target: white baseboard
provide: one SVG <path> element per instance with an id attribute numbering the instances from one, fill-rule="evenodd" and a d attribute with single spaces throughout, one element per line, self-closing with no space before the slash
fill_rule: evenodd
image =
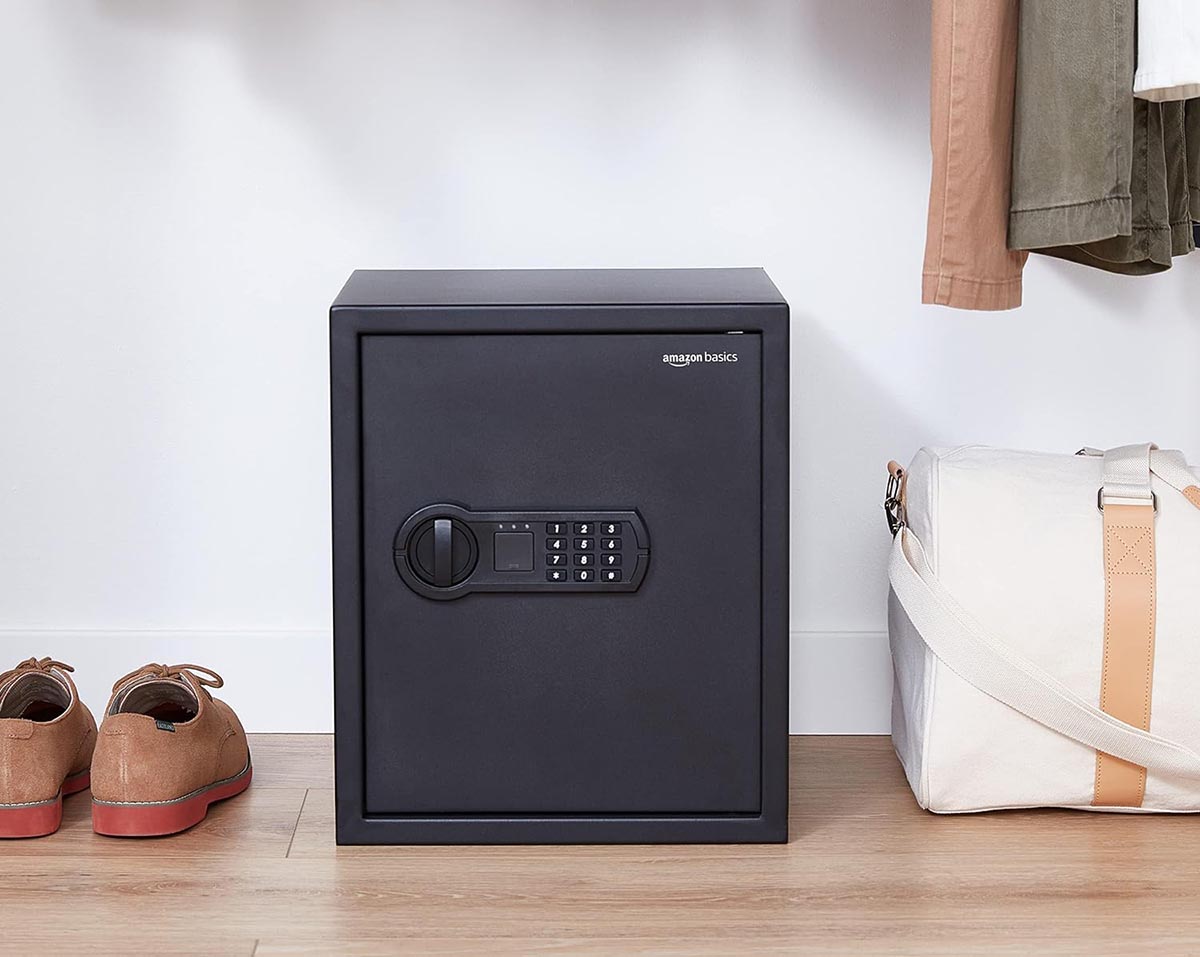
<path id="1" fill-rule="evenodd" d="M 82 698 L 97 714 L 105 706 L 113 681 L 145 662 L 191 662 L 216 668 L 229 684 L 219 694 L 236 709 L 248 731 L 263 733 L 326 733 L 332 731 L 332 650 L 328 630 L 268 631 L 30 631 L 0 630 L 0 671 L 26 657 L 48 655 L 76 666 L 75 678 Z M 790 727 L 793 734 L 882 734 L 890 729 L 891 669 L 885 633 L 792 632 Z"/>

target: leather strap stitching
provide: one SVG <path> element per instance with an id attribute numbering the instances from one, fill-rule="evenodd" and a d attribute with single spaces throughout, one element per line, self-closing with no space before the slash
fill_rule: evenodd
<path id="1" fill-rule="evenodd" d="M 1114 717 L 1148 731 L 1150 725 L 1156 598 L 1154 508 L 1145 506 L 1111 505 L 1104 510 L 1105 623 L 1100 708 Z M 1096 760 L 1093 804 L 1097 806 L 1141 806 L 1145 797 L 1146 769 L 1098 751 Z"/>

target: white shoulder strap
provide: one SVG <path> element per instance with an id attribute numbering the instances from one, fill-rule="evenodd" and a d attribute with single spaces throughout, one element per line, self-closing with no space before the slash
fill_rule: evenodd
<path id="1" fill-rule="evenodd" d="M 1150 453 L 1151 471 L 1166 483 L 1179 491 L 1196 507 L 1200 509 L 1200 482 L 1192 472 L 1182 452 L 1154 449 Z"/>
<path id="2" fill-rule="evenodd" d="M 1052 729 L 1094 749 L 1157 772 L 1200 779 L 1200 754 L 1188 747 L 1121 722 L 1075 694 L 1049 674 L 992 635 L 954 600 L 932 572 L 921 544 L 908 528 L 902 528 L 894 540 L 889 569 L 892 588 L 915 628 L 942 663 L 979 690 Z"/>
<path id="3" fill-rule="evenodd" d="M 1158 448 L 1151 444 L 1120 446 L 1103 452 L 1103 482 L 1101 494 L 1104 503 L 1116 503 L 1126 502 L 1137 505 L 1144 505 L 1154 501 L 1151 486 L 1151 455 Z"/>
<path id="4" fill-rule="evenodd" d="M 1183 494 L 1188 501 L 1196 507 L 1200 509 L 1200 481 L 1191 470 L 1183 453 L 1176 450 L 1161 450 L 1152 443 L 1149 447 L 1149 470 L 1163 481 Z M 1109 468 L 1107 460 L 1111 457 L 1114 462 L 1125 453 L 1134 453 L 1126 459 L 1141 468 L 1141 454 L 1146 445 L 1128 447 L 1106 451 L 1090 447 L 1081 448 L 1076 454 L 1094 457 L 1106 456 L 1106 485 L 1109 478 Z"/>

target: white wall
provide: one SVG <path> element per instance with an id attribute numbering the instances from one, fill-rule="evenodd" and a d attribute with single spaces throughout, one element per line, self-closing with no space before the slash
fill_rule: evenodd
<path id="1" fill-rule="evenodd" d="M 886 731 L 890 688 L 885 639 L 883 463 L 928 443 L 981 442 L 1062 450 L 1151 439 L 1200 454 L 1200 261 L 1185 261 L 1169 276 L 1126 280 L 1035 257 L 1027 270 L 1026 307 L 1013 314 L 965 314 L 918 306 L 927 176 L 927 4 L 896 0 L 486 0 L 432 3 L 314 0 L 7 0 L 0 38 L 3 137 L 0 168 L 0 662 L 45 652 L 76 662 L 86 697 L 99 708 L 112 679 L 145 660 L 199 660 L 227 673 L 229 698 L 255 730 L 328 730 L 330 722 L 326 308 L 352 267 L 764 265 L 792 304 L 794 331 L 793 730 Z"/>

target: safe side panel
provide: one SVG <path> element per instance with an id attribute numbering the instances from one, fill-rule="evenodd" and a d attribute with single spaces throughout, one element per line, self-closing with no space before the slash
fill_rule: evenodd
<path id="1" fill-rule="evenodd" d="M 363 412 L 365 781 L 368 814 L 758 812 L 760 803 L 760 345 L 758 335 L 615 335 L 365 336 L 361 346 Z M 400 580 L 393 563 L 393 536 L 407 516 L 423 506 L 443 501 L 478 509 L 638 509 L 649 532 L 652 562 L 638 591 L 625 594 L 474 594 L 451 602 L 418 596 Z M 667 365 L 663 354 L 736 352 L 738 362 Z"/>

